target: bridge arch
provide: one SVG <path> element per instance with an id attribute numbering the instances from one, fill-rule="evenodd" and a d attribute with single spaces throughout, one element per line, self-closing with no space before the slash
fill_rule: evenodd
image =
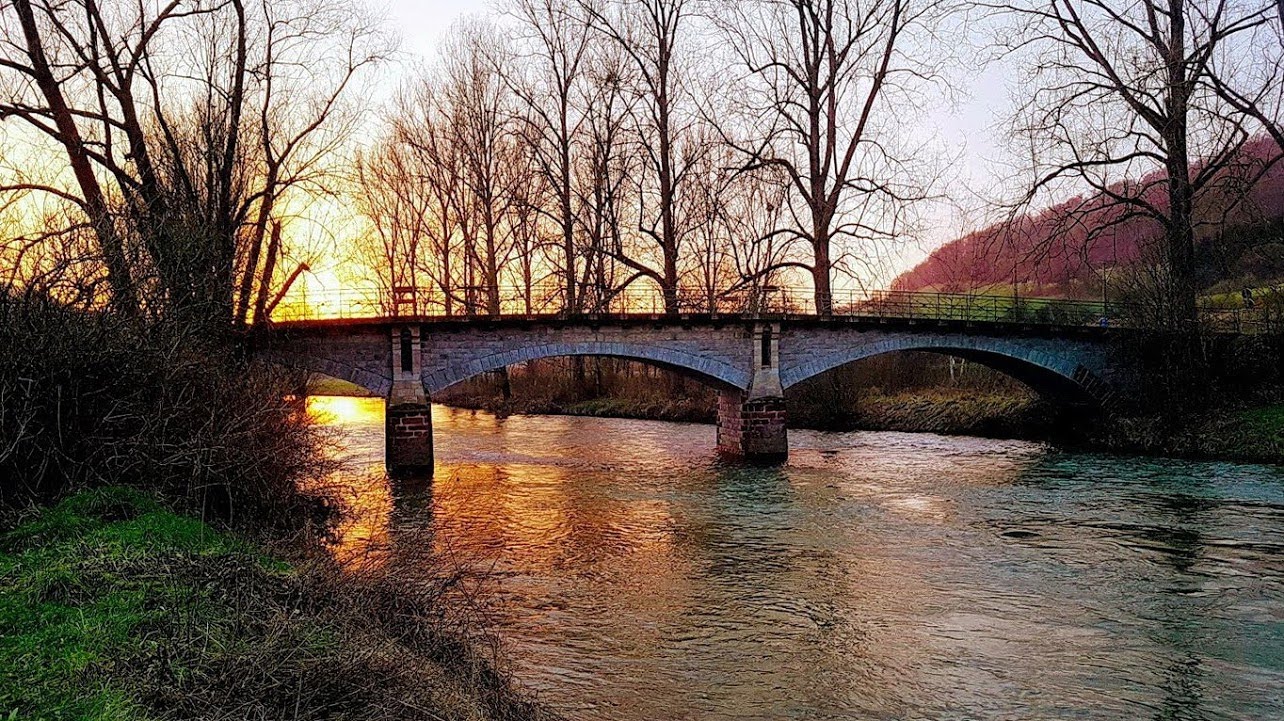
<path id="1" fill-rule="evenodd" d="M 730 364 L 716 357 L 700 355 L 680 349 L 644 343 L 593 341 L 562 342 L 525 344 L 500 352 L 496 352 L 454 362 L 442 369 L 425 371 L 422 378 L 426 390 L 432 394 L 481 374 L 517 364 L 545 358 L 583 356 L 611 357 L 642 362 L 661 367 L 701 381 L 718 390 L 742 390 L 747 388 L 751 379 L 748 370 Z"/>
<path id="2" fill-rule="evenodd" d="M 302 372 L 322 375 L 350 383 L 363 389 L 378 397 L 387 397 L 392 387 L 392 379 L 386 371 L 378 371 L 371 368 L 317 355 L 274 354 L 270 357 L 270 361 L 282 367 Z"/>
<path id="3" fill-rule="evenodd" d="M 987 338 L 950 335 L 935 336 L 925 335 L 893 335 L 871 343 L 856 344 L 816 355 L 803 362 L 781 369 L 781 384 L 786 389 L 825 372 L 845 365 L 888 353 L 920 351 L 950 355 L 982 364 L 1020 381 L 1042 395 L 1063 404 L 1102 409 L 1111 403 L 1113 394 L 1108 383 L 1076 353 L 1068 350 L 1058 350 L 1045 343 L 1032 343 L 1022 339 Z"/>

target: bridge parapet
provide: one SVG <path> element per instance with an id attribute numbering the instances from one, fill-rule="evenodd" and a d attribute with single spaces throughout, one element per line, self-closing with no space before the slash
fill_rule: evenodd
<path id="1" fill-rule="evenodd" d="M 407 293 L 407 289 L 349 288 L 304 293 L 277 307 L 272 322 L 339 320 L 392 320 L 568 319 L 652 318 L 666 316 L 712 315 L 745 320 L 782 320 L 823 317 L 880 320 L 915 320 L 1053 327 L 1149 328 L 1156 324 L 1143 306 L 1115 301 L 1028 297 L 1019 295 L 896 291 L 839 291 L 820 299 L 808 288 L 737 288 L 698 293 L 684 288 L 669 298 L 659 289 L 648 285 L 589 292 L 585 304 L 568 310 L 561 286 L 545 284 L 532 286 L 500 286 L 493 294 L 488 287 L 464 288 L 447 295 L 434 288 Z M 1280 332 L 1284 327 L 1283 309 L 1264 304 L 1242 307 L 1209 302 L 1199 309 L 1199 323 L 1204 331 L 1237 334 Z M 491 297 L 498 298 L 498 306 L 490 306 Z"/>

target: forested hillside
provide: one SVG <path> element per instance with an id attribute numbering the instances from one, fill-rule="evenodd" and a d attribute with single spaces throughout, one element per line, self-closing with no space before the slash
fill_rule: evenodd
<path id="1" fill-rule="evenodd" d="M 1136 214 L 1101 195 L 1073 198 L 1050 208 L 986 227 L 943 245 L 913 269 L 899 276 L 892 285 L 897 290 L 935 290 L 957 292 L 1017 285 L 1026 291 L 1042 295 L 1095 297 L 1100 292 L 1103 275 L 1145 262 L 1162 233 L 1157 221 Z M 1205 288 L 1229 281 L 1251 285 L 1267 284 L 1284 277 L 1284 164 L 1273 164 L 1245 195 L 1231 182 L 1219 184 L 1219 192 L 1205 194 L 1195 208 L 1195 223 L 1199 243 L 1201 282 Z M 1135 181 L 1146 188 L 1145 199 L 1163 210 L 1167 205 L 1161 173 Z M 1263 139 L 1246 145 L 1242 166 L 1251 169 L 1255 161 L 1272 156 L 1273 142 Z M 1229 202 L 1232 195 L 1243 200 Z"/>

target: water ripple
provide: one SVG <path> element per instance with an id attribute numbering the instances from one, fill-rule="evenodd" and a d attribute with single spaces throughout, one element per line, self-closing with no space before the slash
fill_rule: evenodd
<path id="1" fill-rule="evenodd" d="M 437 474 L 430 487 L 396 489 L 381 477 L 348 479 L 358 519 L 336 550 L 347 555 L 377 540 L 387 548 L 381 559 L 401 573 L 427 572 L 444 561 L 475 567 L 496 627 L 510 645 L 524 683 L 564 713 L 576 719 L 1116 719 L 1136 717 L 1190 721 L 1284 719 L 1284 472 L 1273 467 L 1069 453 L 1034 443 L 891 433 L 844 434 L 791 431 L 791 461 L 779 470 L 721 465 L 714 458 L 712 427 L 605 419 L 512 417 L 436 409 Z M 378 464 L 381 451 L 378 401 L 331 421 L 347 437 L 354 468 Z"/>

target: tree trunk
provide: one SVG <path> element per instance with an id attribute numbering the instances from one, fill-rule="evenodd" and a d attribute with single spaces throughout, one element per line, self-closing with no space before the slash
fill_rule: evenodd
<path id="1" fill-rule="evenodd" d="M 507 367 L 502 367 L 497 372 L 500 377 L 501 387 L 501 395 L 505 404 L 509 403 L 512 398 L 512 391 L 510 375 Z"/>
<path id="2" fill-rule="evenodd" d="M 831 267 L 828 242 L 824 240 L 817 240 L 814 244 L 814 262 L 812 271 L 814 288 L 814 298 L 817 315 L 824 317 L 832 315 L 833 309 L 833 298 L 831 282 Z"/>
<path id="3" fill-rule="evenodd" d="M 258 287 L 257 296 L 254 308 L 254 322 L 258 323 L 267 320 L 267 300 L 271 287 L 277 261 L 280 255 L 281 237 L 281 224 L 275 221 L 272 225 L 263 274 Z"/>
<path id="4" fill-rule="evenodd" d="M 126 259 L 123 240 L 117 232 L 103 191 L 95 174 L 75 120 L 50 67 L 30 0 L 14 0 L 13 5 L 18 15 L 26 46 L 25 51 L 31 62 L 36 84 L 49 106 L 58 137 L 64 148 L 84 201 L 83 206 L 99 244 L 107 274 L 107 280 L 112 292 L 112 306 L 129 317 L 139 314 L 139 305 L 130 267 Z"/>
<path id="5" fill-rule="evenodd" d="M 239 294 L 235 321 L 238 326 L 246 323 L 256 275 L 261 258 L 264 240 L 267 234 L 267 226 L 271 215 L 274 198 L 272 190 L 265 194 L 259 210 L 250 244 L 249 253 L 239 286 Z M 275 173 L 270 169 L 267 183 L 271 188 L 275 183 Z M 266 295 L 266 291 L 260 290 L 258 294 L 261 298 Z M 270 278 L 265 278 L 265 284 L 270 284 Z M 256 314 L 256 321 L 261 318 Z"/>
<path id="6" fill-rule="evenodd" d="M 1166 233 L 1168 269 L 1167 298 L 1163 301 L 1169 309 L 1173 329 L 1182 332 L 1194 332 L 1197 319 L 1197 287 L 1194 264 L 1193 198 L 1194 192 L 1191 182 L 1188 137 L 1190 91 L 1187 74 L 1188 53 L 1185 43 L 1185 7 L 1182 0 L 1168 0 L 1172 15 L 1169 19 L 1171 40 L 1168 52 L 1167 126 L 1161 130 L 1166 145 L 1167 187 L 1170 210 Z"/>

